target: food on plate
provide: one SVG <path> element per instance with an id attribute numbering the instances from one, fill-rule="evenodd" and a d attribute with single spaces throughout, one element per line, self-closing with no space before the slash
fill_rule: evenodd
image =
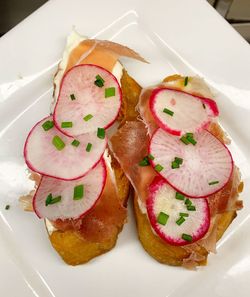
<path id="1" fill-rule="evenodd" d="M 216 244 L 243 206 L 242 201 L 238 199 L 243 187 L 239 170 L 235 164 L 227 146 L 230 141 L 218 122 L 219 109 L 211 91 L 202 79 L 197 77 L 183 77 L 179 75 L 174 75 L 166 78 L 158 85 L 142 89 L 133 119 L 123 125 L 111 139 L 111 149 L 134 188 L 134 208 L 139 238 L 145 250 L 153 257 L 161 263 L 193 269 L 200 265 L 206 265 L 208 254 L 216 251 Z"/>
<path id="2" fill-rule="evenodd" d="M 87 262 L 93 258 L 110 250 L 116 243 L 118 235 L 127 219 L 127 201 L 129 193 L 129 182 L 119 164 L 113 156 L 108 144 L 111 135 L 131 117 L 134 98 L 138 98 L 140 89 L 136 82 L 129 76 L 118 58 L 124 56 L 136 59 L 145 62 L 145 60 L 132 50 L 124 46 L 108 41 L 86 39 L 73 31 L 68 39 L 66 48 L 54 79 L 54 92 L 51 107 L 51 115 L 41 120 L 31 129 L 24 146 L 24 158 L 31 172 L 31 177 L 35 182 L 35 188 L 29 195 L 19 198 L 25 210 L 33 210 L 39 218 L 44 219 L 51 243 L 65 262 L 71 265 L 76 265 Z"/>

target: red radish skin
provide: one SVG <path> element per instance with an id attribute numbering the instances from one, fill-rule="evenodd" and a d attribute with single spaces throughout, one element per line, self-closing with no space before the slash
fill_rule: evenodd
<path id="1" fill-rule="evenodd" d="M 26 140 L 24 147 L 24 156 L 27 166 L 32 170 L 42 175 L 43 175 L 64 180 L 72 180 L 80 178 L 89 172 L 99 161 L 102 157 L 107 144 L 107 138 L 103 139 L 98 138 L 96 132 L 82 135 L 77 138 L 80 144 L 77 148 L 71 144 L 74 138 L 66 136 L 58 130 L 55 126 L 51 130 L 46 131 L 42 128 L 42 124 L 47 121 L 51 121 L 53 120 L 52 116 L 49 116 L 37 123 L 31 130 Z M 52 140 L 55 135 L 59 136 L 65 144 L 64 150 L 58 151 L 52 143 Z M 90 152 L 85 151 L 88 143 L 92 143 L 92 147 Z"/>
<path id="2" fill-rule="evenodd" d="M 207 197 L 221 190 L 226 185 L 230 178 L 233 170 L 233 160 L 230 152 L 227 147 L 208 131 L 204 129 L 202 132 L 194 134 L 194 138 L 197 142 L 196 146 L 191 144 L 186 145 L 179 139 L 181 138 L 169 134 L 160 128 L 158 128 L 153 135 L 150 141 L 149 148 L 149 153 L 154 156 L 154 160 L 149 160 L 154 168 L 158 164 L 164 167 L 159 173 L 169 184 L 179 192 L 190 197 L 195 198 Z M 172 169 L 171 165 L 176 156 L 183 159 L 183 164 L 180 165 L 180 168 Z M 210 185 L 208 184 L 213 181 L 219 181 L 219 184 Z"/>
<path id="3" fill-rule="evenodd" d="M 149 107 L 154 118 L 158 126 L 167 132 L 173 135 L 179 136 L 188 132 L 197 132 L 207 127 L 211 120 L 219 114 L 218 108 L 216 102 L 211 99 L 195 95 L 179 90 L 168 88 L 157 88 L 152 91 L 149 101 Z M 166 108 L 174 112 L 173 117 L 163 112 L 164 108 Z M 203 103 L 205 107 L 204 110 Z"/>
<path id="4" fill-rule="evenodd" d="M 71 181 L 64 181 L 49 177 L 43 176 L 38 187 L 33 199 L 33 209 L 39 218 L 46 218 L 50 220 L 54 220 L 59 219 L 63 220 L 68 219 L 75 219 L 83 217 L 85 215 L 95 206 L 101 195 L 105 185 L 107 175 L 107 171 L 104 159 L 101 159 L 99 163 L 85 176 L 79 179 Z M 73 200 L 74 187 L 83 184 L 84 186 L 84 195 L 82 199 L 78 200 Z M 51 193 L 53 197 L 61 196 L 62 197 L 60 202 L 46 206 L 45 203 L 47 196 Z"/>
<path id="5" fill-rule="evenodd" d="M 122 95 L 120 86 L 115 76 L 111 73 L 102 67 L 90 64 L 76 65 L 68 71 L 67 71 L 62 80 L 60 90 L 53 117 L 56 127 L 66 135 L 71 136 L 78 136 L 84 133 L 96 131 L 98 127 L 107 129 L 109 127 L 113 124 L 118 116 L 121 105 Z M 97 75 L 100 75 L 105 81 L 103 87 L 99 87 L 94 84 Z M 105 98 L 105 89 L 115 87 L 115 96 Z M 61 128 L 61 122 L 72 122 L 73 126 L 70 128 Z M 90 120 L 86 121 L 83 118 L 89 114 L 93 116 Z M 74 94 L 76 100 L 71 100 L 70 95 Z"/>
<path id="6" fill-rule="evenodd" d="M 184 200 L 178 200 L 175 198 L 176 192 L 164 179 L 158 176 L 153 181 L 149 188 L 149 195 L 146 203 L 148 216 L 152 227 L 159 237 L 169 244 L 176 246 L 183 246 L 197 241 L 203 237 L 208 231 L 210 224 L 210 215 L 208 203 L 205 198 L 195 199 L 189 199 L 196 208 L 196 211 L 188 211 Z M 157 220 L 158 214 L 162 211 L 169 215 L 166 225 L 159 224 Z M 179 226 L 175 223 L 180 217 L 180 213 L 188 213 L 189 217 L 185 217 L 185 222 Z M 192 242 L 187 241 L 182 239 L 182 234 L 184 233 L 192 236 Z"/>

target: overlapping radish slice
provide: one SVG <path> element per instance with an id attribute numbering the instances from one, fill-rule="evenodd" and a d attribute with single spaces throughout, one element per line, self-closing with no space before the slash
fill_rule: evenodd
<path id="1" fill-rule="evenodd" d="M 30 169 L 43 175 L 66 180 L 71 180 L 79 178 L 84 175 L 98 163 L 102 156 L 106 147 L 107 141 L 104 135 L 103 139 L 98 137 L 96 132 L 88 133 L 77 137 L 77 140 L 62 133 L 54 126 L 52 116 L 50 116 L 37 123 L 30 132 L 26 140 L 24 148 L 24 155 L 26 163 Z"/>
<path id="2" fill-rule="evenodd" d="M 151 161 L 156 171 L 158 171 L 160 175 L 166 179 L 168 183 L 174 187 L 178 191 L 190 197 L 196 198 L 209 196 L 223 188 L 228 181 L 231 175 L 233 167 L 233 161 L 230 153 L 226 146 L 223 144 L 214 136 L 206 130 L 204 130 L 199 133 L 194 134 L 190 139 L 192 143 L 187 142 L 187 144 L 183 143 L 180 138 L 169 134 L 160 128 L 158 128 L 150 140 L 149 151 L 154 158 L 155 159 Z"/>
<path id="3" fill-rule="evenodd" d="M 118 115 L 121 105 L 121 90 L 118 82 L 114 75 L 105 69 L 95 65 L 86 64 L 84 65 L 79 65 L 72 68 L 65 74 L 62 80 L 60 92 L 54 113 L 54 120 L 57 127 L 65 134 L 71 136 L 78 136 L 84 133 L 96 131 L 98 127 L 103 128 L 108 128 L 114 122 Z"/>
<path id="4" fill-rule="evenodd" d="M 170 186 L 167 183 L 162 177 L 156 177 L 149 188 L 149 196 L 147 200 L 147 211 L 149 219 L 154 230 L 163 240 L 172 245 L 184 245 L 192 243 L 198 240 L 204 236 L 208 230 L 210 223 L 210 218 L 209 207 L 206 198 L 194 199 L 189 199 L 178 193 Z"/>
<path id="5" fill-rule="evenodd" d="M 218 116 L 219 112 L 217 107 L 216 102 L 211 99 L 192 95 L 183 91 L 167 88 L 156 88 L 152 93 L 150 97 L 149 104 L 151 112 L 157 124 L 164 130 L 171 134 L 179 136 L 188 132 L 196 132 L 206 127 L 213 117 Z"/>
<path id="6" fill-rule="evenodd" d="M 47 218 L 51 220 L 62 219 L 75 219 L 84 215 L 94 207 L 103 190 L 106 179 L 106 166 L 104 161 L 103 159 L 85 176 L 79 179 L 71 181 L 65 181 L 49 177 L 43 176 L 33 199 L 33 208 L 39 218 Z"/>

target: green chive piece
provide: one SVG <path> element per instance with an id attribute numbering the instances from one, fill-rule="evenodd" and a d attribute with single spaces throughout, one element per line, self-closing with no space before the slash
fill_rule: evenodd
<path id="1" fill-rule="evenodd" d="M 72 128 L 73 127 L 73 123 L 71 122 L 62 122 L 61 124 L 61 128 Z"/>
<path id="2" fill-rule="evenodd" d="M 178 214 L 182 217 L 189 217 L 189 214 L 187 213 L 180 213 Z"/>
<path id="3" fill-rule="evenodd" d="M 10 209 L 10 205 L 6 205 L 5 208 L 5 210 L 9 210 Z"/>
<path id="4" fill-rule="evenodd" d="M 187 132 L 185 136 L 188 137 L 194 138 L 192 137 L 194 136 L 193 133 L 189 132 L 188 133 Z"/>
<path id="5" fill-rule="evenodd" d="M 149 166 L 150 165 L 148 157 L 147 156 L 145 157 L 139 162 L 139 166 Z"/>
<path id="6" fill-rule="evenodd" d="M 176 222 L 176 224 L 180 226 L 182 224 L 185 222 L 185 219 L 182 215 Z"/>
<path id="7" fill-rule="evenodd" d="M 82 183 L 81 185 L 75 186 L 74 189 L 74 193 L 73 200 L 79 200 L 83 198 L 84 196 L 84 186 Z"/>
<path id="8" fill-rule="evenodd" d="M 189 143 L 189 142 L 185 136 L 183 136 L 179 139 L 185 144 L 188 145 Z"/>
<path id="9" fill-rule="evenodd" d="M 185 76 L 184 82 L 184 86 L 187 86 L 188 82 L 188 79 L 190 78 L 186 77 Z"/>
<path id="10" fill-rule="evenodd" d="M 193 204 L 192 203 L 190 199 L 186 199 L 185 201 L 185 205 L 189 206 Z"/>
<path id="11" fill-rule="evenodd" d="M 100 88 L 104 86 L 104 82 L 105 82 L 103 78 L 99 75 L 98 75 L 95 77 L 96 79 L 94 83 L 96 86 L 100 87 Z"/>
<path id="12" fill-rule="evenodd" d="M 57 148 L 57 150 L 61 151 L 65 146 L 65 144 L 60 137 L 56 135 L 56 137 L 55 135 L 52 141 L 53 145 Z"/>
<path id="13" fill-rule="evenodd" d="M 197 141 L 192 137 L 188 136 L 186 138 L 191 144 L 196 145 Z"/>
<path id="14" fill-rule="evenodd" d="M 155 159 L 153 155 L 151 154 L 149 154 L 148 157 L 150 160 L 154 160 Z"/>
<path id="15" fill-rule="evenodd" d="M 176 192 L 175 198 L 179 200 L 184 200 L 185 199 L 184 195 L 183 195 L 180 193 Z"/>
<path id="16" fill-rule="evenodd" d="M 71 100 L 75 100 L 76 99 L 74 94 L 71 94 L 70 96 Z"/>
<path id="17" fill-rule="evenodd" d="M 165 168 L 159 164 L 158 164 L 153 168 L 158 172 L 160 172 Z"/>
<path id="18" fill-rule="evenodd" d="M 164 107 L 163 112 L 171 116 L 175 115 L 174 114 L 174 112 L 166 108 L 165 109 Z"/>
<path id="19" fill-rule="evenodd" d="M 88 143 L 86 147 L 86 151 L 89 152 L 91 151 L 92 145 L 91 143 Z"/>
<path id="20" fill-rule="evenodd" d="M 105 91 L 105 98 L 107 98 L 115 96 L 115 88 L 113 87 L 109 87 L 111 88 L 106 88 Z"/>
<path id="21" fill-rule="evenodd" d="M 160 212 L 157 218 L 157 222 L 162 225 L 166 225 L 167 222 L 169 218 L 169 215 L 163 212 Z"/>
<path id="22" fill-rule="evenodd" d="M 105 129 L 103 128 L 98 128 L 97 133 L 97 137 L 101 139 L 104 139 L 105 137 Z"/>
<path id="23" fill-rule="evenodd" d="M 53 204 L 57 203 L 61 201 L 61 196 L 56 196 L 58 197 L 53 198 L 50 202 L 49 204 Z"/>
<path id="24" fill-rule="evenodd" d="M 54 122 L 53 121 L 49 121 L 49 120 L 45 122 L 42 124 L 42 126 L 45 132 L 46 131 L 47 131 L 54 127 Z"/>
<path id="25" fill-rule="evenodd" d="M 86 115 L 83 119 L 85 121 L 89 121 L 92 117 L 93 119 L 93 115 L 91 114 Z"/>
<path id="26" fill-rule="evenodd" d="M 180 168 L 180 167 L 179 163 L 178 163 L 174 161 L 171 163 L 171 168 L 174 169 Z"/>
<path id="27" fill-rule="evenodd" d="M 80 143 L 78 140 L 74 139 L 71 143 L 73 146 L 77 147 L 81 144 Z"/>
<path id="28" fill-rule="evenodd" d="M 196 211 L 196 207 L 193 205 L 187 205 L 187 210 L 190 211 Z"/>
<path id="29" fill-rule="evenodd" d="M 192 242 L 192 236 L 184 233 L 182 235 L 182 239 L 189 242 Z"/>
<path id="30" fill-rule="evenodd" d="M 45 203 L 46 207 L 47 206 L 51 203 L 51 201 L 53 198 L 51 192 L 47 197 Z"/>
<path id="31" fill-rule="evenodd" d="M 206 109 L 206 107 L 204 103 L 202 103 L 204 109 Z"/>
<path id="32" fill-rule="evenodd" d="M 211 185 L 214 185 L 219 183 L 219 181 L 215 180 L 217 181 L 212 181 L 207 184 Z"/>
<path id="33" fill-rule="evenodd" d="M 178 163 L 180 165 L 183 163 L 183 159 L 178 157 L 175 157 L 175 158 L 174 162 Z"/>

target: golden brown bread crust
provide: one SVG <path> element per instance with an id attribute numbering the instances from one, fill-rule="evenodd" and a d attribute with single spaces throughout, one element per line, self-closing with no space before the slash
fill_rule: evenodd
<path id="1" fill-rule="evenodd" d="M 117 227 L 115 232 L 106 240 L 100 243 L 87 240 L 80 236 L 78 232 L 74 230 L 60 231 L 53 231 L 49 236 L 52 245 L 65 262 L 70 265 L 79 265 L 87 262 L 93 258 L 111 250 L 115 246 L 118 235 L 122 229 L 122 228 Z M 137 103 L 141 88 L 124 70 L 121 83 L 123 98 L 121 111 L 119 117 L 121 127 L 125 121 L 133 119 L 135 112 L 135 103 Z M 114 171 L 116 180 L 119 198 L 121 203 L 126 206 L 129 194 L 130 184 L 116 159 L 111 155 L 111 165 Z"/>

